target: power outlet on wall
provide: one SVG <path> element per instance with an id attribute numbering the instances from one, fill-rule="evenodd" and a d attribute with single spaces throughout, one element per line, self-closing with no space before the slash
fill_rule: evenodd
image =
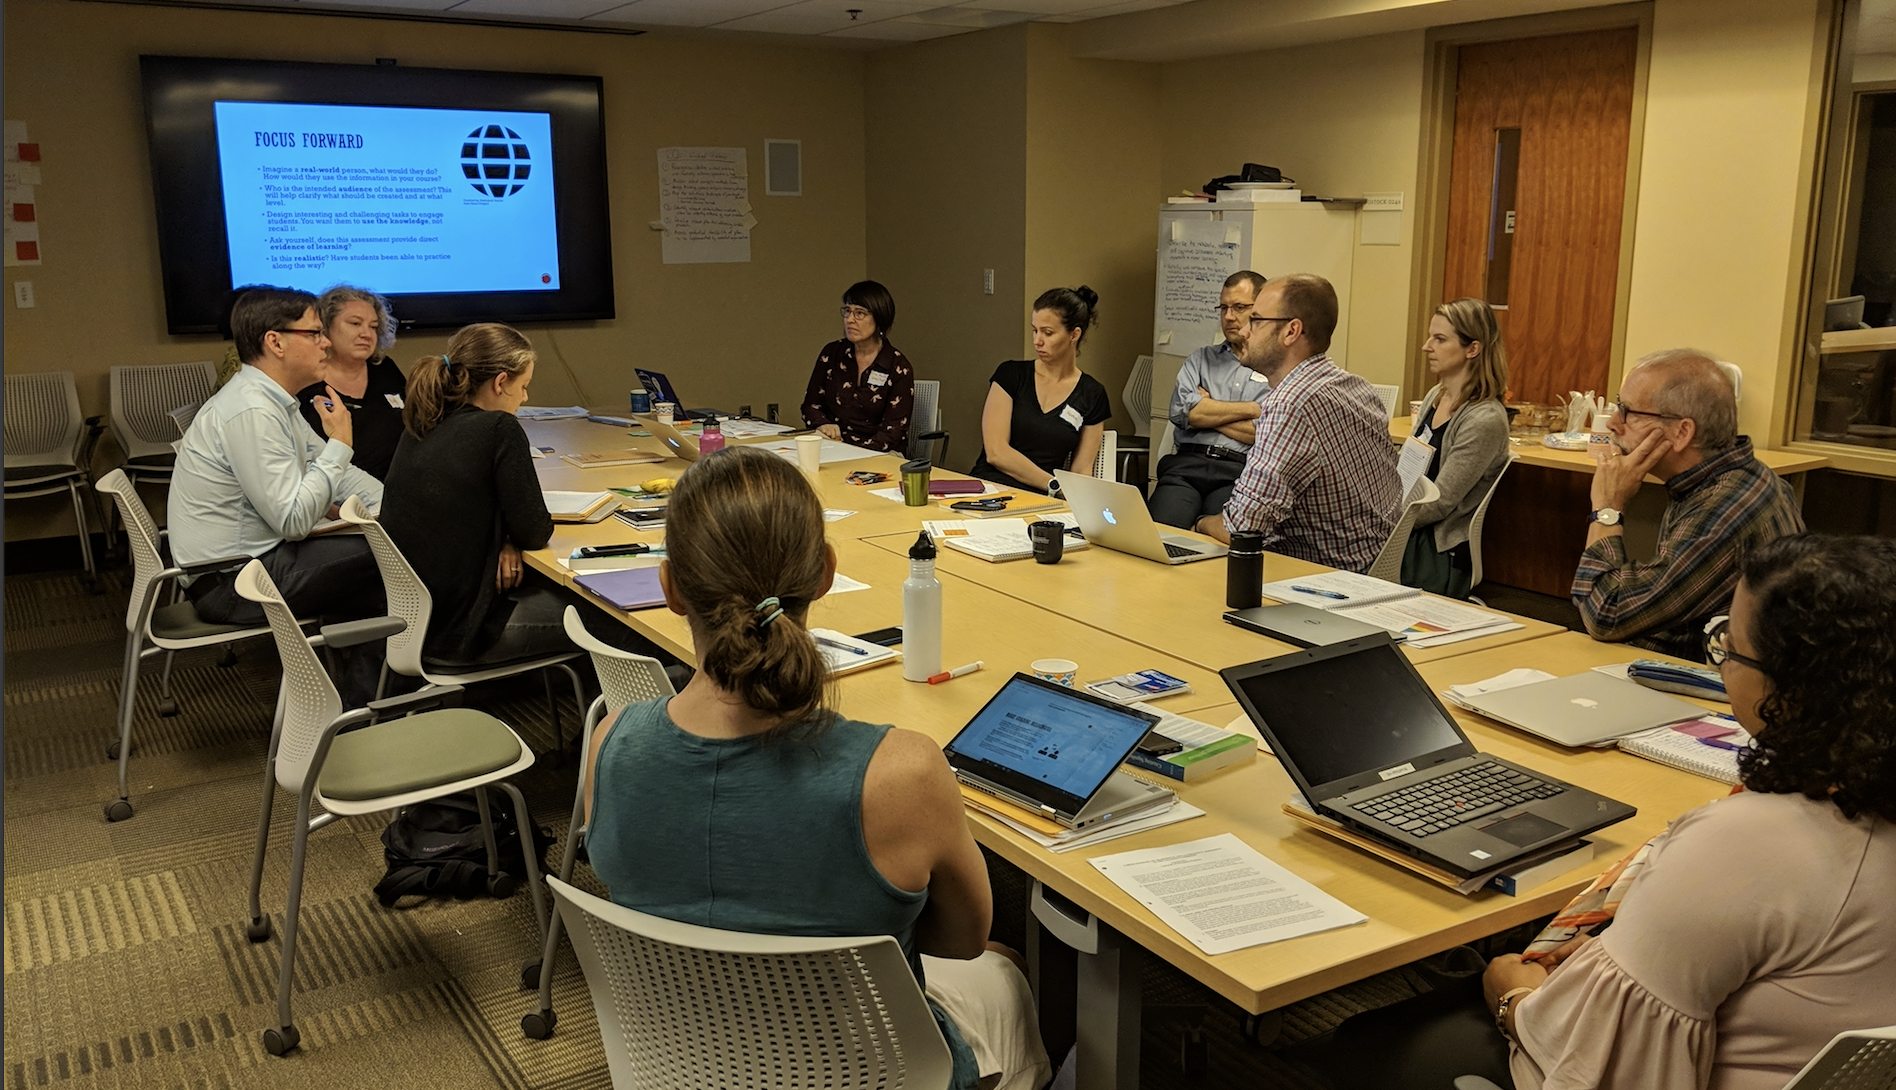
<path id="1" fill-rule="evenodd" d="M 21 309 L 34 308 L 36 304 L 33 282 L 23 280 L 14 282 L 14 294 L 16 302 L 16 307 Z"/>
<path id="2" fill-rule="evenodd" d="M 983 275 L 983 290 L 986 295 L 994 295 L 994 269 L 985 269 Z"/>

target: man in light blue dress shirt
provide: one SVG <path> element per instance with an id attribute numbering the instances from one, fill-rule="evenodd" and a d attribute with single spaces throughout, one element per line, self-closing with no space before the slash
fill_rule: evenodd
<path id="1" fill-rule="evenodd" d="M 1180 368 L 1168 413 L 1176 429 L 1176 452 L 1165 455 L 1158 465 L 1156 484 L 1147 505 L 1156 522 L 1191 529 L 1201 517 L 1221 511 L 1243 469 L 1255 436 L 1254 422 L 1262 411 L 1260 402 L 1268 388 L 1263 376 L 1239 359 L 1252 305 L 1267 279 L 1255 271 L 1241 270 L 1226 279 L 1220 296 L 1219 317 L 1225 341 L 1193 352 Z"/>
<path id="2" fill-rule="evenodd" d="M 381 613 L 385 599 L 375 561 L 362 536 L 310 536 L 313 528 L 352 494 L 377 509 L 383 484 L 351 464 L 353 435 L 349 412 L 335 392 L 314 402 L 328 439 L 317 436 L 300 413 L 295 393 L 324 378 L 329 345 L 311 295 L 300 291 L 260 287 L 241 294 L 232 311 L 232 332 L 243 368 L 202 405 L 180 445 L 168 500 L 169 536 L 174 562 L 186 567 L 228 561 L 192 576 L 186 591 L 202 619 L 216 624 L 263 624 L 262 608 L 235 593 L 235 575 L 249 558 L 260 558 L 288 605 L 298 616 L 361 616 Z"/>

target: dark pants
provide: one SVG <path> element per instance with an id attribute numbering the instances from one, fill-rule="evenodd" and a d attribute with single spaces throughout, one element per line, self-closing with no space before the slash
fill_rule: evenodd
<path id="1" fill-rule="evenodd" d="M 1334 1090 L 1450 1090 L 1459 1075 L 1483 1076 L 1506 1090 L 1512 1090 L 1508 1043 L 1496 1028 L 1483 998 L 1480 975 L 1473 975 L 1395 1004 L 1352 1016 L 1331 1032 L 1295 1045 L 1286 1053 Z"/>
<path id="2" fill-rule="evenodd" d="M 259 558 L 289 609 L 298 617 L 340 620 L 383 615 L 385 598 L 379 571 L 365 539 L 358 534 L 285 541 Z M 186 590 L 201 618 L 212 623 L 252 626 L 264 624 L 263 608 L 236 593 L 236 571 L 199 575 Z M 337 679 L 338 690 L 346 707 L 360 707 L 373 697 L 385 652 L 381 640 L 355 647 L 342 677 Z"/>
<path id="3" fill-rule="evenodd" d="M 1192 529 L 1199 519 L 1222 511 L 1245 464 L 1243 458 L 1215 459 L 1197 451 L 1179 451 L 1165 456 L 1158 464 L 1157 483 L 1147 503 L 1154 521 L 1186 529 Z"/>

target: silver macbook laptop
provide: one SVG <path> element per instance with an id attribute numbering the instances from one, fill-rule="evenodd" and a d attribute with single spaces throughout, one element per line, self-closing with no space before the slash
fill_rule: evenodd
<path id="1" fill-rule="evenodd" d="M 679 458 L 687 462 L 696 462 L 701 456 L 699 445 L 695 439 L 683 433 L 672 425 L 662 423 L 654 416 L 638 415 L 634 418 L 652 433 L 673 457 Z"/>
<path id="2" fill-rule="evenodd" d="M 1151 518 L 1141 492 L 1134 486 L 1065 471 L 1055 472 L 1063 494 L 1078 520 L 1080 529 L 1090 543 L 1162 563 L 1174 565 L 1224 556 L 1229 552 L 1226 546 L 1210 541 L 1160 531 Z"/>
<path id="3" fill-rule="evenodd" d="M 1075 829 L 1162 803 L 1175 797 L 1172 791 L 1119 772 L 1118 768 L 1160 717 L 1084 692 L 1017 672 L 945 748 L 945 754 L 960 781 Z"/>
<path id="4" fill-rule="evenodd" d="M 1589 670 L 1578 675 L 1537 682 L 1462 699 L 1467 706 L 1485 716 L 1565 746 L 1588 747 L 1609 744 L 1618 738 L 1666 724 L 1694 719 L 1705 713 L 1700 707 L 1633 682 Z"/>
<path id="5" fill-rule="evenodd" d="M 1476 750 L 1395 642 L 1382 634 L 1222 670 L 1220 675 L 1315 811 L 1435 866 L 1469 878 L 1635 815 L 1631 806 Z"/>

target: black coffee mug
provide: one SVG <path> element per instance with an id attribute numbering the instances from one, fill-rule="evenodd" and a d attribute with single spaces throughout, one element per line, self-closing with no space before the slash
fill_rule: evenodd
<path id="1" fill-rule="evenodd" d="M 1054 564 L 1060 561 L 1064 552 L 1064 537 L 1066 528 L 1062 522 L 1047 520 L 1041 520 L 1029 524 L 1028 531 L 1036 562 L 1042 564 Z"/>

